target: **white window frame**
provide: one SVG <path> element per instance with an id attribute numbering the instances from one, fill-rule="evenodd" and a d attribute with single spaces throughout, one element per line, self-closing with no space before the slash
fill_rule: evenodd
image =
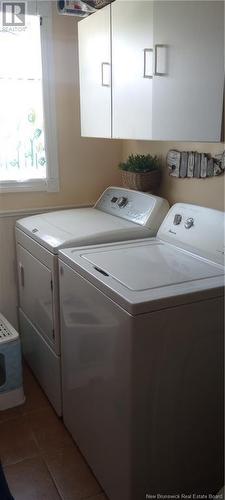
<path id="1" fill-rule="evenodd" d="M 57 138 L 56 118 L 55 95 L 54 59 L 53 54 L 52 16 L 52 1 L 32 0 L 27 2 L 27 14 L 41 16 L 41 42 L 43 85 L 43 100 L 44 126 L 46 153 L 47 162 L 46 169 L 46 179 L 34 179 L 23 181 L 0 181 L 0 193 L 36 191 L 59 192 L 59 170 L 58 161 Z"/>

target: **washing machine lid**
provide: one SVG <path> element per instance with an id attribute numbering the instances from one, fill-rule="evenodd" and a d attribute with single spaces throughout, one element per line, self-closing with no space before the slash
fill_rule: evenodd
<path id="1" fill-rule="evenodd" d="M 82 256 L 83 259 L 107 273 L 112 281 L 118 282 L 128 289 L 134 291 L 141 291 L 168 286 L 172 286 L 178 284 L 200 279 L 221 275 L 223 271 L 213 264 L 209 263 L 173 248 L 158 241 L 151 244 L 130 246 L 122 250 L 118 249 L 112 249 L 104 252 L 88 253 Z"/>
<path id="2" fill-rule="evenodd" d="M 101 289 L 129 312 L 135 314 L 146 312 L 161 307 L 168 307 L 165 302 L 174 303 L 180 302 L 181 298 L 192 293 L 208 291 L 211 287 L 214 291 L 223 286 L 224 267 L 156 239 L 148 239 L 148 240 L 105 247 L 88 249 L 81 251 L 73 250 L 62 252 L 61 258 Z"/>
<path id="3" fill-rule="evenodd" d="M 94 208 L 80 208 L 46 213 L 28 217 L 17 221 L 16 227 L 53 253 L 57 254 L 59 249 L 68 247 L 111 242 L 151 236 L 151 229 L 113 215 L 104 212 Z"/>

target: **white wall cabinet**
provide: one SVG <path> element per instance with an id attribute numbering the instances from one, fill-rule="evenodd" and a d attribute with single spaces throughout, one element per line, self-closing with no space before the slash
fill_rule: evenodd
<path id="1" fill-rule="evenodd" d="M 155 66 L 153 85 L 153 138 L 159 140 L 219 141 L 221 137 L 224 77 L 224 5 L 222 1 L 160 1 L 154 2 L 154 32 Z"/>
<path id="2" fill-rule="evenodd" d="M 224 1 L 179 0 L 141 1 L 117 0 L 110 5 L 79 23 L 80 82 L 81 92 L 81 133 L 86 136 L 109 137 L 125 139 L 193 141 L 221 141 L 221 135 L 224 83 Z"/>
<path id="3" fill-rule="evenodd" d="M 78 23 L 79 49 L 80 98 L 81 122 L 81 135 L 92 137 L 104 137 L 109 138 L 112 136 L 111 125 L 111 38 L 110 23 L 111 25 L 110 13 L 111 7 L 109 5 Z"/>
<path id="4" fill-rule="evenodd" d="M 112 81 L 112 132 L 114 138 L 149 139 L 152 135 L 152 90 L 153 68 L 153 3 L 149 1 L 128 1 L 118 0 L 112 4 L 112 60 L 113 64 Z"/>

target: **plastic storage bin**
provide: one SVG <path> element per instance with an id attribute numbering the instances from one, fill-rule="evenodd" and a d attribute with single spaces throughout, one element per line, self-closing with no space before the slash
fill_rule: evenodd
<path id="1" fill-rule="evenodd" d="M 22 375 L 21 348 L 19 334 L 4 317 L 1 313 L 0 316 L 0 411 L 17 406 L 24 403 L 25 399 L 24 395 Z"/>

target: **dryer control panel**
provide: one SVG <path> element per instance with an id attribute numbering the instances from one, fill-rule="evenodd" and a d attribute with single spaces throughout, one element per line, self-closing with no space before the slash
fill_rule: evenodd
<path id="1" fill-rule="evenodd" d="M 224 212 L 221 211 L 195 205 L 176 203 L 169 211 L 158 231 L 157 235 L 161 240 L 166 241 L 180 247 L 197 253 L 203 257 L 211 259 L 222 264 L 224 263 L 224 247 L 225 221 Z"/>
<path id="2" fill-rule="evenodd" d="M 123 188 L 121 187 L 108 187 L 103 193 L 95 205 L 95 208 L 105 212 L 147 227 L 152 227 L 152 224 L 155 224 L 155 220 L 157 217 L 157 223 L 163 220 L 169 209 L 168 202 L 164 199 L 150 194 Z"/>

